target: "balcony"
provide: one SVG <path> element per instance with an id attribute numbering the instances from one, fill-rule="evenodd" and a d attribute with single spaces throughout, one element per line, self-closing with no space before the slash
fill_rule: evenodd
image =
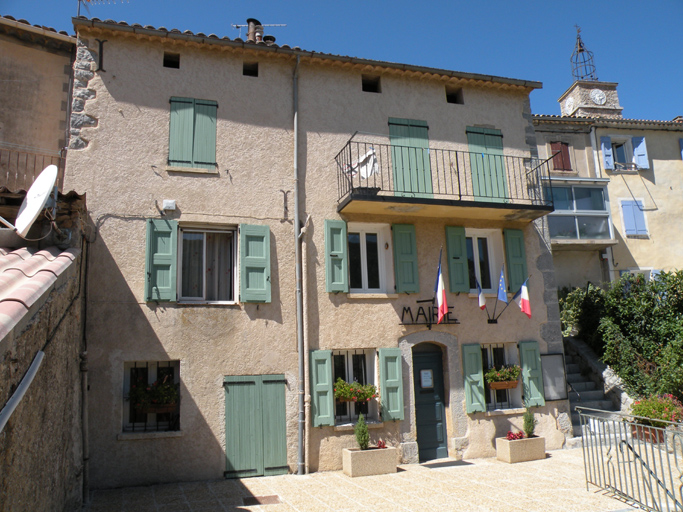
<path id="1" fill-rule="evenodd" d="M 336 156 L 338 189 L 338 213 L 393 214 L 409 213 L 414 216 L 495 220 L 533 220 L 553 211 L 553 201 L 544 197 L 542 180 L 549 177 L 550 161 L 499 154 L 473 153 L 448 149 L 413 147 L 373 141 L 358 141 L 356 133 Z"/>
<path id="2" fill-rule="evenodd" d="M 65 160 L 62 156 L 42 154 L 25 150 L 4 148 L 0 147 L 0 187 L 4 187 L 13 192 L 21 190 L 28 190 L 39 174 L 49 165 L 53 164 L 57 166 L 58 170 L 58 175 L 56 183 L 60 191 L 62 190 L 64 175 Z"/>

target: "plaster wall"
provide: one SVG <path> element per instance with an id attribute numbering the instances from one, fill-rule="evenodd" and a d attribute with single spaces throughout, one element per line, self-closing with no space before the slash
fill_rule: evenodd
<path id="1" fill-rule="evenodd" d="M 605 280 L 603 275 L 602 266 L 600 259 L 600 255 L 603 251 L 557 251 L 553 253 L 553 259 L 557 284 L 559 288 L 568 287 L 566 288 L 583 287 L 589 281 L 597 286 Z"/>

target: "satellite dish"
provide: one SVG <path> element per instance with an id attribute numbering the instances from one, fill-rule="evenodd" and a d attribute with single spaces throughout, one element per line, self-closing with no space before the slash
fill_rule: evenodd
<path id="1" fill-rule="evenodd" d="M 58 172 L 57 166 L 53 165 L 49 165 L 41 173 L 31 186 L 24 199 L 21 205 L 15 222 L 15 226 L 0 217 L 1 222 L 15 230 L 20 237 L 24 238 L 39 215 L 42 211 L 52 191 L 57 178 Z"/>

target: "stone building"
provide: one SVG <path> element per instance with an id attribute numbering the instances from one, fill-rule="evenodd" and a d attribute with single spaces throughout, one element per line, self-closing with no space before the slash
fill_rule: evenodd
<path id="1" fill-rule="evenodd" d="M 671 121 L 642 120 L 624 118 L 618 96 L 616 83 L 599 81 L 594 77 L 575 75 L 575 81 L 559 99 L 562 115 L 534 115 L 533 119 L 538 145 L 538 153 L 541 158 L 553 157 L 550 182 L 545 192 L 552 194 L 555 210 L 548 218 L 553 255 L 558 285 L 562 287 L 583 286 L 589 281 L 595 284 L 616 280 L 623 272 L 642 273 L 648 277 L 660 271 L 670 271 L 683 268 L 677 225 L 673 220 L 683 215 L 683 202 L 679 198 L 683 185 L 683 124 L 680 115 Z"/>
<path id="2" fill-rule="evenodd" d="M 95 236 L 91 254 L 86 333 L 90 343 L 90 477 L 93 487 L 340 469 L 342 448 L 356 446 L 352 428 L 360 412 L 367 415 L 373 444 L 380 438 L 400 450 L 403 463 L 448 456 L 468 458 L 494 455 L 494 438 L 521 427 L 524 400 L 534 406 L 549 450 L 563 447 L 568 408 L 563 375 L 542 362 L 563 353 L 555 282 L 546 219 L 553 206 L 542 194 L 542 178 L 548 175 L 548 162 L 538 161 L 528 97 L 541 83 L 317 53 L 275 43 L 253 19 L 247 41 L 95 19 L 74 18 L 79 42 L 74 97 L 87 99 L 74 115 L 65 186 L 86 194 Z M 484 369 L 504 363 L 520 363 L 524 370 L 519 387 L 490 392 L 484 382 Z M 377 385 L 379 397 L 363 404 L 334 401 L 335 379 Z M 162 383 L 178 385 L 165 408 L 143 403 L 151 398 L 137 387 L 154 388 Z M 438 326 L 433 301 L 439 262 L 446 285 L 447 314 Z M 532 312 L 529 319 L 510 299 L 527 281 Z M 486 299 L 485 311 L 479 308 L 477 283 Z"/>

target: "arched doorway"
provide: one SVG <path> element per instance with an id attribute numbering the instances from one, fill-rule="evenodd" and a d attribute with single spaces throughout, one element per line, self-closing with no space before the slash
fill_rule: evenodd
<path id="1" fill-rule="evenodd" d="M 421 343 L 414 346 L 412 350 L 416 425 L 420 461 L 448 457 L 447 445 L 444 384 L 442 356 L 441 347 L 431 343 Z"/>

